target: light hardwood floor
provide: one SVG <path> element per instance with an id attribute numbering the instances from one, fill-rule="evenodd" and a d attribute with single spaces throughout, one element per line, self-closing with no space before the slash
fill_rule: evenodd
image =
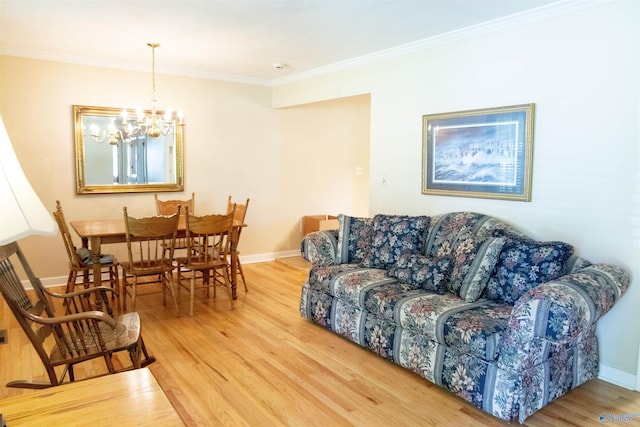
<path id="1" fill-rule="evenodd" d="M 189 426 L 422 426 L 437 425 L 450 426 L 507 425 L 427 381 L 320 327 L 301 318 L 298 311 L 300 288 L 308 273 L 301 262 L 275 261 L 243 265 L 250 292 L 245 293 L 240 284 L 234 310 L 230 310 L 225 292 L 218 290 L 217 300 L 206 297 L 204 291 L 197 296 L 193 317 L 188 317 L 188 295 L 182 291 L 182 318 L 176 318 L 172 303 L 163 308 L 159 294 L 138 299 L 145 342 L 158 360 L 150 367 L 164 391 L 183 419 Z M 640 413 L 640 394 L 595 379 L 552 403 L 526 420 L 528 426 L 575 426 L 602 425 L 599 418 L 602 412 L 617 415 Z M 3 387 L 6 382 L 20 378 L 44 378 L 39 362 L 3 301 L 0 307 L 1 329 L 9 329 L 8 344 L 0 346 L 0 398 L 30 391 Z M 631 419 L 631 425 L 640 423 L 639 416 Z M 85 368 L 93 372 L 97 369 L 94 363 Z"/>

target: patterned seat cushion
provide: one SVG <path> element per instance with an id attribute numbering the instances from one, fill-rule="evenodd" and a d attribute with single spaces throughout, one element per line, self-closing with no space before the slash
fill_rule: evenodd
<path id="1" fill-rule="evenodd" d="M 321 267 L 312 269 L 309 279 L 309 284 L 312 289 L 323 291 L 344 301 L 361 308 L 365 308 L 365 301 L 368 292 L 382 287 L 388 292 L 402 293 L 417 288 L 406 284 L 402 284 L 398 283 L 397 279 L 389 276 L 385 270 L 379 269 L 368 268 L 355 264 L 340 264 L 340 265 Z"/>
<path id="2" fill-rule="evenodd" d="M 442 295 L 432 294 L 408 295 L 394 306 L 394 315 L 396 322 L 402 327 L 416 331 L 434 341 L 448 346 L 461 354 L 470 353 L 488 361 L 497 359 L 500 340 L 503 332 L 507 327 L 509 317 L 513 307 L 509 305 L 490 301 L 485 299 L 470 303 L 465 301 L 458 296 L 446 293 Z"/>
<path id="3" fill-rule="evenodd" d="M 337 264 L 336 265 L 318 266 L 311 269 L 309 275 L 309 285 L 311 289 L 324 292 L 333 295 L 331 291 L 331 286 L 334 280 L 334 278 L 361 268 L 358 264 Z"/>
<path id="4" fill-rule="evenodd" d="M 431 292 L 418 288 L 412 287 L 408 285 L 399 283 L 383 284 L 367 291 L 364 300 L 364 308 L 367 312 L 371 313 L 380 318 L 393 320 L 397 304 L 402 301 L 418 296 L 431 294 Z"/>

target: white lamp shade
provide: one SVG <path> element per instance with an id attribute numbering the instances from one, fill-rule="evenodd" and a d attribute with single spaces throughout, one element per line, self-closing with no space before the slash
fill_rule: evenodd
<path id="1" fill-rule="evenodd" d="M 1 117 L 0 118 L 0 245 L 8 244 L 33 234 L 48 235 L 57 235 L 57 225 L 38 197 L 24 174 L 16 156 Z"/>

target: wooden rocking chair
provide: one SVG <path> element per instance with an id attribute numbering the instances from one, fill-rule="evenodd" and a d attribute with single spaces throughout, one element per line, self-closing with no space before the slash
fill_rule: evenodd
<path id="1" fill-rule="evenodd" d="M 140 333 L 140 321 L 138 313 L 127 313 L 115 318 L 103 311 L 112 312 L 107 295 L 114 291 L 108 287 L 94 287 L 64 294 L 56 294 L 47 290 L 35 276 L 16 242 L 0 247 L 0 291 L 16 319 L 32 344 L 45 368 L 49 381 L 22 380 L 9 382 L 6 387 L 17 387 L 35 389 L 46 388 L 62 384 L 68 376 L 68 382 L 75 381 L 74 365 L 94 359 L 103 358 L 107 370 L 94 376 L 114 373 L 146 366 L 156 360 L 148 353 Z M 34 298 L 30 298 L 14 268 L 11 258 L 18 259 L 33 288 Z M 127 351 L 131 362 L 130 366 L 116 366 L 112 360 L 114 353 Z M 64 309 L 64 315 L 56 314 L 56 307 Z"/>

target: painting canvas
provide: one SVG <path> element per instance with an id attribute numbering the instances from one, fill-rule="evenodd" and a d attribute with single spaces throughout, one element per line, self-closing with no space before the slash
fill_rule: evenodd
<path id="1" fill-rule="evenodd" d="M 531 170 L 532 160 L 534 103 L 515 106 L 429 115 L 423 116 L 423 177 L 422 190 L 423 194 L 504 199 L 526 201 L 531 201 Z"/>

